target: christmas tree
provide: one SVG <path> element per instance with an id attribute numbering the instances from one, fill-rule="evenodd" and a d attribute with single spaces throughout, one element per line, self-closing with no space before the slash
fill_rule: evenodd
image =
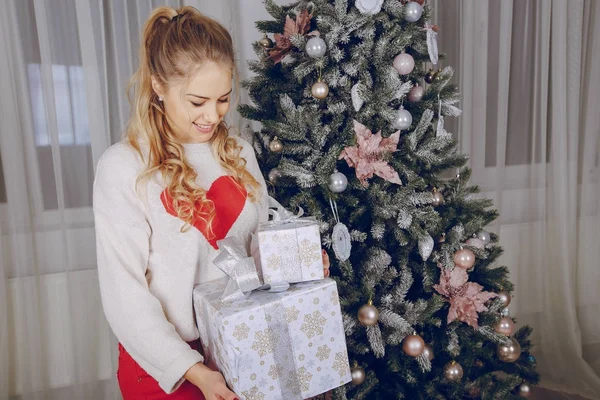
<path id="1" fill-rule="evenodd" d="M 427 66 L 438 64 L 437 27 L 428 23 L 431 11 L 422 1 L 378 0 L 302 0 L 284 7 L 267 0 L 264 5 L 273 19 L 255 24 L 266 37 L 253 44 L 258 58 L 249 64 L 255 76 L 243 83 L 254 103 L 239 107 L 244 118 L 262 123 L 259 132 L 247 131 L 270 186 L 270 194 L 291 210 L 301 207 L 319 221 L 324 247 L 331 249 L 331 272 L 339 287 L 353 382 L 333 392 L 336 399 L 397 399 L 520 398 L 529 395 L 529 386 L 539 380 L 530 351 L 529 326 L 515 332 L 514 321 L 507 313 L 513 284 L 508 280 L 508 268 L 494 264 L 502 253 L 497 236 L 482 229 L 499 216 L 489 200 L 476 197 L 479 188 L 468 184 L 470 174 L 465 156 L 457 153 L 457 140 L 444 129 L 444 118 L 460 116 L 458 87 L 451 83 L 453 68 L 432 69 Z M 450 170 L 453 178 L 444 178 Z"/>

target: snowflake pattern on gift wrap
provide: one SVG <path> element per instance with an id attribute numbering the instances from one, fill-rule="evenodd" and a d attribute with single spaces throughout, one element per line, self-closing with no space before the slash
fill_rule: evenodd
<path id="1" fill-rule="evenodd" d="M 325 313 L 329 312 L 330 306 L 328 302 L 324 302 L 321 307 L 321 310 Z"/>
<path id="2" fill-rule="evenodd" d="M 243 355 L 245 356 L 241 356 L 238 365 L 241 372 L 244 372 L 249 370 L 253 367 L 255 362 L 254 358 L 250 355 Z"/>
<path id="3" fill-rule="evenodd" d="M 247 339 L 250 331 L 250 328 L 244 323 L 235 326 L 233 336 L 239 341 L 244 340 L 242 339 Z"/>
<path id="4" fill-rule="evenodd" d="M 319 347 L 317 353 L 316 352 L 316 357 L 321 361 L 322 361 L 329 358 L 331 351 L 331 350 L 328 345 L 324 345 Z"/>
<path id="5" fill-rule="evenodd" d="M 309 368 L 313 368 L 315 365 L 315 361 L 312 359 L 310 359 L 306 364 L 307 367 Z"/>
<path id="6" fill-rule="evenodd" d="M 259 389 L 255 386 L 248 391 L 243 391 L 242 394 L 245 398 L 247 400 L 264 400 L 265 398 L 265 394 L 259 391 Z"/>
<path id="7" fill-rule="evenodd" d="M 329 374 L 327 374 L 322 376 L 321 376 L 319 385 L 321 389 L 322 388 L 330 388 L 334 386 L 335 384 L 335 380 L 333 376 Z"/>
<path id="8" fill-rule="evenodd" d="M 342 377 L 350 372 L 348 357 L 346 352 L 340 352 L 336 353 L 334 364 L 333 363 L 332 369 L 338 372 L 340 376 L 341 377 Z"/>
<path id="9" fill-rule="evenodd" d="M 266 329 L 263 331 L 258 331 L 255 333 L 255 337 L 254 341 L 252 345 L 252 349 L 258 353 L 260 357 L 262 357 L 273 352 L 273 343 L 271 343 L 271 329 Z"/>
<path id="10" fill-rule="evenodd" d="M 281 372 L 281 368 L 278 365 L 274 364 L 270 367 L 268 375 L 274 380 L 277 380 L 280 376 Z"/>
<path id="11" fill-rule="evenodd" d="M 332 291 L 331 294 L 330 299 L 330 303 L 336 306 L 337 306 L 340 304 L 339 301 L 338 293 L 336 291 Z"/>
<path id="12" fill-rule="evenodd" d="M 305 239 L 300 243 L 299 250 L 299 255 L 302 265 L 308 266 L 314 262 L 318 262 L 321 257 L 320 248 L 319 244 L 310 241 Z"/>
<path id="13" fill-rule="evenodd" d="M 305 367 L 302 367 L 297 370 L 298 382 L 300 386 L 301 391 L 304 392 L 308 391 L 310 387 L 310 383 L 312 379 L 312 374 L 307 371 Z"/>
<path id="14" fill-rule="evenodd" d="M 286 320 L 289 324 L 290 323 L 297 320 L 300 312 L 295 306 L 293 306 L 285 309 L 285 314 Z"/>
<path id="15" fill-rule="evenodd" d="M 327 321 L 321 314 L 319 311 L 315 311 L 311 314 L 306 314 L 304 317 L 304 322 L 301 327 L 301 331 L 305 333 L 308 338 L 312 338 L 316 335 L 323 335 L 324 326 Z"/>
<path id="16" fill-rule="evenodd" d="M 281 266 L 282 261 L 280 256 L 276 254 L 271 254 L 267 259 L 267 268 L 273 270 L 273 271 L 277 271 Z"/>
<path id="17" fill-rule="evenodd" d="M 262 387 L 266 387 L 268 383 L 268 381 L 266 379 L 262 378 L 259 382 L 259 386 Z"/>

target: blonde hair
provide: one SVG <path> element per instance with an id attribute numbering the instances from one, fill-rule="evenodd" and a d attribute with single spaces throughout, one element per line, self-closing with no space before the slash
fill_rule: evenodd
<path id="1" fill-rule="evenodd" d="M 128 87 L 128 94 L 131 106 L 131 114 L 125 135 L 126 141 L 144 157 L 140 148 L 140 142 L 146 143 L 148 148 L 146 169 L 138 176 L 136 187 L 146 183 L 154 173 L 160 172 L 167 185 L 167 192 L 173 200 L 173 207 L 178 217 L 184 221 L 182 232 L 187 230 L 193 224 L 195 216 L 193 212 L 201 208 L 208 211 L 205 221 L 210 233 L 215 213 L 215 206 L 206 195 L 206 191 L 196 184 L 197 173 L 186 160 L 182 144 L 177 141 L 169 124 L 162 105 L 152 87 L 152 76 L 163 87 L 168 87 L 169 82 L 184 81 L 205 62 L 211 61 L 230 68 L 233 76 L 237 77 L 235 68 L 232 38 L 226 29 L 216 21 L 203 15 L 193 7 L 186 6 L 176 10 L 170 7 L 159 7 L 154 10 L 145 25 L 140 50 L 140 64 Z M 224 170 L 236 180 L 241 189 L 245 187 L 251 200 L 256 202 L 260 187 L 258 181 L 246 170 L 246 160 L 240 157 L 241 148 L 235 139 L 228 137 L 228 126 L 221 120 L 210 142 L 213 153 Z"/>

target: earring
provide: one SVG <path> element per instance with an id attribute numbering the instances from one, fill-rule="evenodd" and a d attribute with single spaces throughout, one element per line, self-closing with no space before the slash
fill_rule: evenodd
<path id="1" fill-rule="evenodd" d="M 158 98 L 159 102 L 162 102 L 163 100 L 163 99 L 160 95 Z"/>

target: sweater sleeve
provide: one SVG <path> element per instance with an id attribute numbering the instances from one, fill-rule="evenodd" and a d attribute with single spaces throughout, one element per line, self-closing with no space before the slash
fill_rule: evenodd
<path id="1" fill-rule="evenodd" d="M 151 293 L 145 276 L 149 257 L 151 228 L 146 218 L 143 203 L 135 193 L 135 184 L 141 163 L 137 154 L 125 144 L 119 143 L 105 152 L 98 164 L 94 183 L 93 204 L 95 223 L 99 284 L 104 313 L 117 338 L 132 357 L 147 373 L 158 381 L 160 387 L 167 393 L 173 393 L 183 382 L 185 372 L 196 363 L 204 361 L 202 355 L 193 349 L 180 337 L 175 328 L 167 319 L 159 300 Z"/>
<path id="2" fill-rule="evenodd" d="M 260 186 L 259 205 L 259 223 L 267 222 L 269 215 L 268 211 L 269 209 L 268 192 L 265 180 L 261 170 L 260 170 L 253 147 L 246 141 L 238 137 L 237 140 L 242 147 L 241 156 L 246 159 L 246 167 L 258 182 Z"/>

